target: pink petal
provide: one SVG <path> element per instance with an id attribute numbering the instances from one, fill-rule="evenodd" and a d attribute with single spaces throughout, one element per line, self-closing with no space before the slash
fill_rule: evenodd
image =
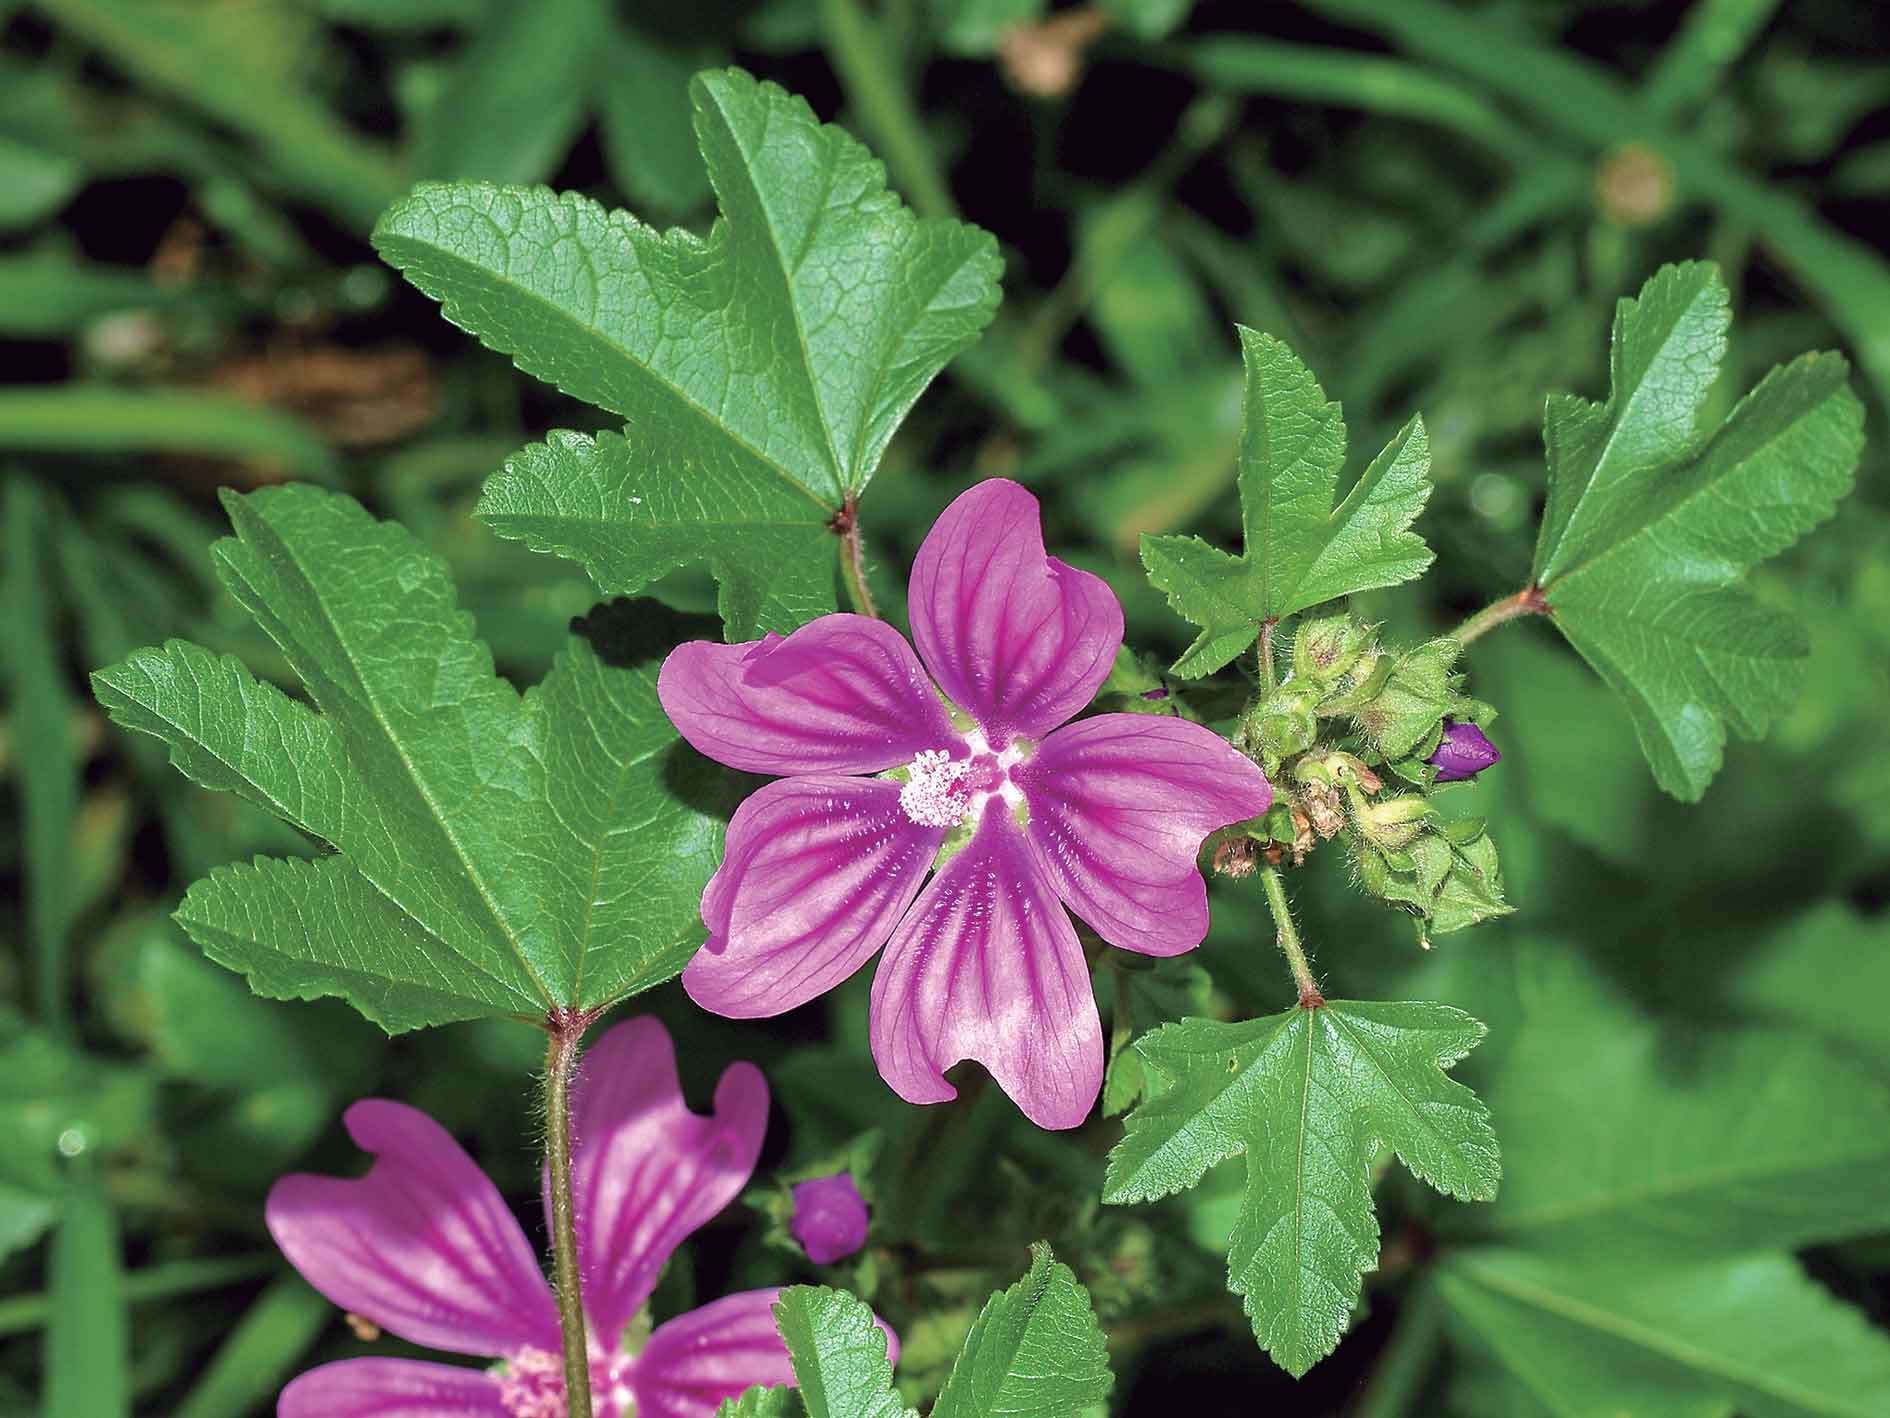
<path id="1" fill-rule="evenodd" d="M 295 1378 L 282 1392 L 276 1409 L 278 1418 L 487 1418 L 508 1418 L 508 1410 L 501 1401 L 497 1382 L 484 1370 L 393 1358 L 361 1358 L 326 1364 Z"/>
<path id="2" fill-rule="evenodd" d="M 584 1055 L 572 1085 L 573 1193 L 585 1306 L 598 1340 L 610 1347 L 649 1296 L 670 1254 L 690 1235 L 737 1196 L 753 1171 L 766 1127 L 769 1092 L 758 1068 L 737 1062 L 723 1072 L 715 1093 L 713 1117 L 691 1113 L 681 1094 L 673 1045 L 659 1019 L 639 1016 L 612 1027 Z"/>
<path id="3" fill-rule="evenodd" d="M 1205 885 L 1195 862 L 1204 838 L 1215 829 L 1265 813 L 1272 800 L 1272 789 L 1260 768 L 1207 728 L 1180 719 L 1134 714 L 1108 714 L 1073 723 L 1045 737 L 1034 756 L 1011 771 L 1031 809 L 1027 837 L 1064 904 L 1112 945 L 1152 955 L 1174 955 L 1200 944 L 1209 922 Z"/>
<path id="4" fill-rule="evenodd" d="M 957 498 L 938 519 L 918 553 L 911 573 L 909 610 L 918 654 L 948 697 L 975 717 L 993 746 L 1001 748 L 1015 735 L 1038 738 L 1084 709 L 1109 672 L 1123 637 L 1121 605 L 1102 579 L 1070 567 L 1044 553 L 1037 499 L 1014 482 L 995 478 L 979 484 Z"/>
<path id="5" fill-rule="evenodd" d="M 718 1403 L 756 1384 L 795 1384 L 795 1377 L 771 1310 L 780 1290 L 768 1289 L 737 1293 L 684 1314 L 657 1327 L 637 1362 L 631 1379 L 636 1395 L 638 1418 L 711 1418 Z M 887 1338 L 889 1363 L 898 1363 L 898 1338 L 883 1321 L 875 1321 Z"/>
<path id="6" fill-rule="evenodd" d="M 454 1352 L 491 1357 L 526 1347 L 559 1348 L 561 1331 L 554 1303 L 531 1246 L 493 1184 L 444 1128 L 417 1108 L 371 1098 L 351 1106 L 343 1118 L 353 1141 L 378 1158 L 365 1177 L 353 1180 L 299 1174 L 280 1179 L 265 1203 L 268 1228 L 287 1257 L 313 1286 L 337 1305 L 412 1343 Z"/>
<path id="7" fill-rule="evenodd" d="M 727 1017 L 752 1018 L 778 1014 L 820 995 L 852 975 L 882 946 L 911 903 L 946 834 L 944 829 L 915 824 L 900 806 L 901 787 L 897 782 L 835 777 L 802 777 L 769 783 L 744 801 L 729 824 L 727 856 L 703 895 L 702 914 L 711 938 L 683 973 L 684 988 L 700 1006 Z"/>
<path id="8" fill-rule="evenodd" d="M 794 1384 L 795 1378 L 785 1346 L 779 1335 L 771 1308 L 780 1293 L 775 1288 L 737 1293 L 671 1319 L 655 1330 L 631 1373 L 638 1418 L 711 1418 L 720 1402 L 756 1384 Z"/>
<path id="9" fill-rule="evenodd" d="M 900 1096 L 913 1103 L 943 1102 L 957 1095 L 942 1074 L 962 1058 L 980 1061 L 1033 1123 L 1052 1130 L 1081 1124 L 1100 1091 L 1103 1063 L 1100 1025 L 1084 957 L 1068 918 L 1001 797 L 993 797 L 971 842 L 936 876 L 894 935 L 875 977 L 871 1001 L 871 1046 L 882 1076 Z"/>
<path id="10" fill-rule="evenodd" d="M 921 752 L 960 741 L 910 645 L 886 623 L 858 615 L 836 614 L 822 617 L 787 636 L 734 644 L 691 641 L 672 650 L 659 673 L 658 695 L 667 714 L 685 739 L 707 756 L 735 768 L 763 774 L 870 773 L 904 765 Z"/>

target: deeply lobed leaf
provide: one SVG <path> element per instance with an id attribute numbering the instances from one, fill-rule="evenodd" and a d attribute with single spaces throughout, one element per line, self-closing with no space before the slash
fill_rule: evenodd
<path id="1" fill-rule="evenodd" d="M 1714 266 L 1692 263 L 1665 268 L 1616 310 L 1610 398 L 1604 405 L 1567 397 L 1551 400 L 1544 423 L 1551 486 L 1533 572 L 1557 626 L 1594 669 L 1622 696 L 1659 785 L 1682 800 L 1698 800 L 1720 765 L 1727 730 L 1753 738 L 1796 697 L 1807 643 L 1797 619 L 1762 606 L 1739 585 L 1746 573 L 1830 516 L 1852 485 L 1862 440 L 1862 406 L 1849 388 L 1847 364 L 1836 354 L 1811 354 L 1771 372 L 1714 431 L 1699 425 L 1724 352 L 1729 300 Z"/>
<path id="2" fill-rule="evenodd" d="M 180 642 L 143 650 L 93 677 L 98 699 L 121 725 L 162 738 L 179 770 L 209 788 L 235 792 L 337 850 L 338 856 L 221 868 L 188 892 L 178 919 L 212 957 L 247 974 L 258 991 L 279 996 L 341 995 L 391 1031 L 488 1014 L 537 1015 L 554 1006 L 601 1006 L 674 975 L 700 940 L 696 900 L 720 852 L 722 780 L 684 754 L 655 697 L 654 666 L 612 667 L 581 637 L 570 640 L 545 683 L 521 696 L 500 678 L 457 603 L 443 563 L 395 524 L 376 522 L 349 498 L 294 485 L 225 499 L 236 533 L 214 550 L 224 583 L 272 637 L 313 698 L 314 710 L 250 676 L 240 663 Z"/>
<path id="3" fill-rule="evenodd" d="M 1460 1011 L 1440 1004 L 1334 1001 L 1240 1024 L 1187 1018 L 1137 1042 L 1149 1079 L 1149 1098 L 1129 1116 L 1126 1134 L 1110 1158 L 1104 1198 L 1111 1203 L 1153 1200 L 1196 1185 L 1213 1164 L 1244 1152 L 1248 1183 L 1229 1248 L 1229 1286 L 1242 1296 L 1260 1342 L 1288 1372 L 1301 1375 L 1336 1346 L 1359 1295 L 1362 1274 L 1376 1265 L 1379 1235 L 1368 1177 L 1374 1151 L 1387 1144 L 1416 1176 L 1448 1195 L 1469 1201 L 1494 1198 L 1502 1169 L 1488 1111 L 1472 1092 L 1443 1074 L 1481 1041 L 1484 1026 Z"/>
<path id="4" fill-rule="evenodd" d="M 1421 575 L 1434 557 L 1421 538 L 1409 530 L 1430 495 L 1428 442 L 1421 419 L 1413 419 L 1375 459 L 1337 508 L 1332 503 L 1345 452 L 1345 431 L 1338 404 L 1328 402 L 1310 370 L 1283 342 L 1239 326 L 1246 381 L 1237 473 L 1244 534 L 1244 553 L 1236 558 L 1192 536 L 1143 536 L 1140 554 L 1150 578 L 1178 613 L 1203 629 L 1172 671 L 1193 678 L 1219 670 L 1255 641 L 1261 625 L 1354 592 L 1394 585 Z"/>
<path id="5" fill-rule="evenodd" d="M 631 422 L 625 439 L 599 442 L 564 433 L 514 459 L 489 487 L 479 511 L 498 532 L 582 561 L 607 592 L 638 590 L 711 542 L 731 637 L 787 628 L 834 604 L 835 545 L 815 534 L 867 485 L 894 430 L 934 375 L 987 324 L 997 304 L 999 263 L 991 237 L 959 222 L 917 219 L 885 188 L 883 167 L 839 128 L 820 124 L 803 100 L 733 69 L 701 73 L 691 84 L 696 133 L 723 214 L 705 241 L 679 229 L 662 233 L 578 195 L 480 184 L 424 184 L 388 212 L 375 231 L 376 247 L 460 325 L 528 371 Z"/>

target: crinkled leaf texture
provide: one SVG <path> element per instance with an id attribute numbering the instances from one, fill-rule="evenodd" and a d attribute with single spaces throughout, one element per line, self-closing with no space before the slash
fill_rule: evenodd
<path id="1" fill-rule="evenodd" d="M 800 1399 L 809 1418 L 918 1418 L 893 1389 L 886 1335 L 876 1326 L 871 1309 L 851 1294 L 825 1287 L 797 1286 L 784 1290 L 774 1307 L 777 1325 L 791 1357 Z"/>
<path id="2" fill-rule="evenodd" d="M 1481 1023 L 1444 1004 L 1331 1001 L 1240 1024 L 1188 1018 L 1137 1041 L 1148 1077 L 1149 1098 L 1129 1116 L 1125 1137 L 1110 1156 L 1104 1199 L 1116 1203 L 1154 1200 L 1197 1185 L 1210 1166 L 1242 1152 L 1247 1156 L 1247 1186 L 1229 1247 L 1229 1287 L 1240 1293 L 1261 1345 L 1289 1372 L 1300 1376 L 1336 1346 L 1359 1296 L 1362 1274 L 1376 1265 L 1379 1236 L 1368 1173 L 1377 1147 L 1388 1144 L 1417 1177 L 1458 1200 L 1493 1199 L 1502 1169 L 1488 1111 L 1470 1090 L 1444 1076 L 1485 1034 Z"/>
<path id="3" fill-rule="evenodd" d="M 1192 536 L 1143 536 L 1141 558 L 1152 583 L 1167 595 L 1172 609 L 1203 630 L 1173 667 L 1174 674 L 1196 678 L 1222 668 L 1255 641 L 1261 624 L 1355 592 L 1394 585 L 1423 575 L 1434 555 L 1411 527 L 1430 494 L 1428 440 L 1421 418 L 1414 418 L 1375 459 L 1337 508 L 1332 503 L 1345 456 L 1346 433 L 1338 403 L 1329 403 L 1309 369 L 1283 342 L 1239 326 L 1245 372 L 1244 419 L 1236 460 L 1244 536 L 1244 553 L 1237 558 Z"/>
<path id="4" fill-rule="evenodd" d="M 1739 584 L 1754 565 L 1781 552 L 1830 515 L 1852 485 L 1862 445 L 1862 405 L 1849 388 L 1847 362 L 1833 353 L 1810 354 L 1774 370 L 1713 430 L 1701 423 L 1725 350 L 1730 300 L 1714 266 L 1694 263 L 1661 268 L 1635 299 L 1620 302 L 1614 323 L 1610 397 L 1604 405 L 1565 395 L 1550 400 L 1544 421 L 1550 490 L 1532 572 L 1562 633 L 1625 702 L 1660 787 L 1682 800 L 1698 800 L 1721 764 L 1727 729 L 1753 739 L 1796 697 L 1808 645 L 1799 620 L 1761 604 Z"/>
<path id="5" fill-rule="evenodd" d="M 1522 1403 L 1503 1412 L 1571 1418 L 1614 1418 L 1623 1413 L 1658 1415 L 1745 1415 L 1749 1418 L 1878 1418 L 1890 1410 L 1890 1338 L 1818 1285 L 1785 1253 L 1680 1260 L 1615 1249 L 1548 1255 L 1510 1248 L 1452 1250 L 1441 1264 L 1436 1281 L 1456 1332 L 1508 1374 Z"/>
<path id="6" fill-rule="evenodd" d="M 794 1391 L 784 1386 L 768 1386 L 756 1385 L 737 1397 L 725 1400 L 716 1409 L 715 1418 L 796 1418 L 805 1411 L 797 1402 Z"/>
<path id="7" fill-rule="evenodd" d="M 918 220 L 885 187 L 883 166 L 839 128 L 820 124 L 802 99 L 731 68 L 699 74 L 691 84 L 696 133 L 723 214 L 704 241 L 683 230 L 660 232 L 575 194 L 477 184 L 423 184 L 384 215 L 373 238 L 382 255 L 443 306 L 444 315 L 529 372 L 628 420 L 622 436 L 559 432 L 515 456 L 489 481 L 478 512 L 497 533 L 579 561 L 606 593 L 634 593 L 675 568 L 706 558 L 721 587 L 721 609 L 731 640 L 790 629 L 834 607 L 838 544 L 828 524 L 868 483 L 896 427 L 934 375 L 987 325 L 998 300 L 999 257 L 989 234 L 951 220 Z"/>
<path id="8" fill-rule="evenodd" d="M 968 1335 L 930 1418 L 1062 1418 L 1103 1402 L 1112 1386 L 1105 1341 L 1086 1292 L 1067 1265 L 1055 1261 L 1047 1243 L 1032 1246 L 1032 1266 L 1024 1278 L 987 1302 Z"/>
<path id="9" fill-rule="evenodd" d="M 570 639 L 544 683 L 521 695 L 500 677 L 457 600 L 444 563 L 396 524 L 376 521 L 351 499 L 300 485 L 224 497 L 236 533 L 213 552 L 223 583 L 275 641 L 313 699 L 314 709 L 251 675 L 240 662 L 180 641 L 141 650 L 93 677 L 95 693 L 115 722 L 164 740 L 178 769 L 205 787 L 235 793 L 335 849 L 312 860 L 263 859 L 221 868 L 190 888 L 176 918 L 212 958 L 247 975 L 257 992 L 280 998 L 340 995 L 391 1032 L 484 1015 L 538 1016 L 556 1005 L 602 1006 L 673 977 L 701 942 L 698 895 L 720 856 L 727 780 L 683 751 L 656 698 L 654 664 L 625 669 L 605 663 L 585 639 Z"/>

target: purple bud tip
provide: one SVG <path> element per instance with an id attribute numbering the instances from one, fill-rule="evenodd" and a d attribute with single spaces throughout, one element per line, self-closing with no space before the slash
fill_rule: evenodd
<path id="1" fill-rule="evenodd" d="M 1459 781 L 1472 778 L 1501 759 L 1500 752 L 1474 723 L 1453 722 L 1447 725 L 1438 748 L 1427 762 L 1438 769 L 1437 778 L 1439 782 Z"/>
<path id="2" fill-rule="evenodd" d="M 827 1266 L 861 1250 L 867 1237 L 869 1212 L 850 1174 L 845 1172 L 800 1183 L 791 1188 L 794 1210 L 790 1231 L 814 1263 Z"/>
<path id="3" fill-rule="evenodd" d="M 1169 690 L 1163 686 L 1140 692 L 1141 699 L 1152 701 L 1162 701 L 1169 697 Z"/>

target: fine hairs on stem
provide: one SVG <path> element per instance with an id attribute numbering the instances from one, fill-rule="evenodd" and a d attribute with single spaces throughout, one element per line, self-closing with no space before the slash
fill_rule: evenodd
<path id="1" fill-rule="evenodd" d="M 545 1072 L 546 1151 L 551 1183 L 554 1291 L 561 1323 L 568 1418 L 592 1418 L 587 1329 L 583 1304 L 572 1191 L 570 1111 L 570 1084 L 584 1031 L 594 1016 L 592 1011 L 555 1010 L 548 1021 L 550 1032 Z"/>

